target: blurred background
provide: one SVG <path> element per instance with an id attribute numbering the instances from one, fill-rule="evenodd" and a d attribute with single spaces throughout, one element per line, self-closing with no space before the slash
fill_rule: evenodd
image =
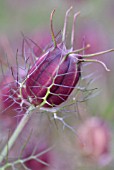
<path id="1" fill-rule="evenodd" d="M 1 46 L 0 51 L 1 58 L 4 60 L 3 54 L 6 54 L 2 50 L 10 51 L 9 59 L 13 53 L 15 57 L 17 49 L 20 49 L 22 41 L 22 32 L 36 42 L 42 45 L 42 41 L 46 39 L 47 35 L 51 41 L 50 28 L 50 15 L 53 9 L 56 10 L 53 21 L 55 34 L 57 34 L 63 27 L 64 21 L 64 17 L 67 9 L 71 6 L 73 6 L 73 12 L 71 12 L 71 16 L 69 18 L 69 24 L 67 40 L 69 47 L 69 43 L 73 14 L 80 11 L 81 13 L 76 22 L 76 34 L 75 36 L 76 40 L 75 49 L 82 47 L 83 38 L 85 38 L 86 44 L 90 44 L 92 46 L 84 53 L 93 53 L 114 48 L 114 0 L 49 0 L 47 1 L 43 0 L 5 0 L 0 2 L 0 42 Z M 82 170 L 94 168 L 93 169 L 114 170 L 114 134 L 113 136 L 114 128 L 114 64 L 114 52 L 100 56 L 96 58 L 104 62 L 111 71 L 107 72 L 100 64 L 93 63 L 84 69 L 85 75 L 93 73 L 93 76 L 88 78 L 93 80 L 89 87 L 93 88 L 98 88 L 97 93 L 93 91 L 93 94 L 87 102 L 85 102 L 83 107 L 80 106 L 79 111 L 80 116 L 77 116 L 76 127 L 77 127 L 80 121 L 90 117 L 98 117 L 104 120 L 109 126 L 111 130 L 111 145 L 110 154 L 112 159 L 108 165 L 104 166 L 98 166 L 87 161 L 78 161 L 82 158 L 78 155 L 75 160 L 73 156 L 77 153 L 76 152 L 77 148 L 72 147 L 72 143 L 78 136 L 76 136 L 70 132 L 65 133 L 65 132 L 59 129 L 54 128 L 55 132 L 51 132 L 53 137 L 52 143 L 56 143 L 55 141 L 59 138 L 57 146 L 61 148 L 55 150 L 60 157 L 57 161 L 54 166 L 61 170 L 63 169 L 68 170 L 66 169 L 73 170 L 78 169 Z M 64 162 L 69 160 L 69 166 Z M 62 163 L 61 167 L 56 164 L 61 164 Z M 64 157 L 65 154 L 65 160 L 62 160 Z M 6 47 L 4 44 L 7 44 L 7 49 Z M 58 154 L 60 150 L 61 155 Z M 75 162 L 77 159 L 78 163 Z M 70 139 L 73 141 L 71 143 Z"/>

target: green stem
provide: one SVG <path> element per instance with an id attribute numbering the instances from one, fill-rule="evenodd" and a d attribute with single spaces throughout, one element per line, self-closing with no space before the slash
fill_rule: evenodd
<path id="1" fill-rule="evenodd" d="M 26 112 L 21 120 L 19 124 L 13 133 L 8 142 L 8 145 L 7 143 L 1 152 L 0 155 L 0 163 L 2 163 L 2 162 L 7 155 L 8 151 L 10 151 L 12 147 L 16 141 L 16 140 L 22 131 L 28 121 L 32 115 L 33 112 L 31 111 L 35 108 L 33 107 L 35 106 L 31 105 Z"/>

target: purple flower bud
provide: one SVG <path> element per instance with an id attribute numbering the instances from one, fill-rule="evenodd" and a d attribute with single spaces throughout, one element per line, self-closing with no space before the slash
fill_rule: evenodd
<path id="1" fill-rule="evenodd" d="M 78 54 L 81 52 L 86 49 L 91 45 L 87 44 L 87 46 L 77 50 L 74 50 L 75 45 L 74 43 L 75 41 L 74 36 L 75 38 L 74 27 L 76 18 L 79 14 L 79 12 L 74 15 L 74 20 L 72 28 L 71 39 L 71 46 L 68 50 L 66 47 L 66 28 L 68 16 L 70 11 L 71 11 L 72 7 L 66 12 L 66 14 L 65 21 L 63 29 L 62 38 L 61 42 L 58 42 L 57 39 L 54 34 L 52 22 L 54 11 L 51 14 L 51 31 L 53 43 L 48 49 L 42 50 L 40 47 L 40 52 L 38 49 L 39 59 L 37 55 L 37 57 L 35 62 L 33 66 L 32 65 L 25 80 L 23 81 L 22 86 L 25 85 L 24 88 L 25 92 L 25 96 L 24 98 L 28 97 L 30 103 L 34 104 L 36 106 L 51 107 L 55 107 L 66 101 L 69 96 L 77 84 L 80 78 L 81 74 L 81 62 L 94 62 L 102 64 L 107 71 L 109 71 L 109 70 L 105 65 L 104 63 L 98 60 L 94 59 L 87 59 L 90 57 L 107 53 L 113 51 L 113 49 L 93 54 L 88 55 Z M 22 94 L 23 96 L 23 91 Z"/>
<path id="2" fill-rule="evenodd" d="M 50 47 L 36 62 L 31 68 L 28 73 L 28 75 L 26 81 L 26 91 L 29 96 L 30 99 L 35 106 L 40 105 L 40 104 L 44 107 L 54 107 L 61 104 L 62 102 L 66 101 L 66 100 L 78 82 L 80 77 L 80 62 L 77 60 L 78 56 L 76 59 L 76 54 L 71 54 L 72 50 L 71 49 L 67 50 L 63 41 L 61 43 L 57 43 L 55 37 L 54 38 L 53 28 L 51 28 L 53 43 L 54 41 L 54 46 Z"/>
<path id="3" fill-rule="evenodd" d="M 62 48 L 58 47 L 56 47 L 43 55 L 41 58 L 39 58 L 35 64 L 30 70 L 28 74 L 29 76 L 26 82 L 26 89 L 28 94 L 32 99 L 33 104 L 38 105 L 43 102 L 43 99 L 46 95 L 49 89 L 49 94 L 46 100 L 46 103 L 48 103 L 44 106 L 56 106 L 60 104 L 66 100 L 74 88 L 78 81 L 80 76 L 80 64 L 77 63 L 76 59 L 72 56 L 71 55 L 65 56 L 66 55 Z"/>

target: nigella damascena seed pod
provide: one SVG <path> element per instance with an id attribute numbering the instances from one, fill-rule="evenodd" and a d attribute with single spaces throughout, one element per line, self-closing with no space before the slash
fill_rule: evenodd
<path id="1" fill-rule="evenodd" d="M 56 106 L 60 104 L 66 100 L 73 89 L 77 83 L 79 79 L 80 75 L 80 65 L 81 64 L 77 63 L 76 59 L 71 56 L 70 55 L 65 57 L 65 54 L 62 54 L 63 52 L 61 48 L 57 47 L 50 51 L 45 54 L 39 59 L 37 61 L 34 66 L 33 66 L 29 72 L 29 77 L 26 82 L 26 90 L 29 95 L 32 99 L 33 100 L 33 104 L 37 105 L 43 102 L 43 98 L 45 98 L 47 93 L 49 92 L 49 94 L 47 97 L 45 102 L 46 102 L 45 106 Z"/>
<path id="2" fill-rule="evenodd" d="M 52 23 L 52 19 L 54 11 L 53 11 L 51 15 L 51 29 L 52 37 L 54 44 L 54 45 L 47 50 L 45 52 L 36 62 L 31 68 L 28 73 L 28 75 L 26 81 L 26 91 L 29 96 L 30 100 L 35 106 L 40 105 L 44 107 L 54 107 L 61 104 L 62 102 L 66 101 L 66 100 L 78 82 L 80 77 L 80 62 L 76 59 L 75 55 L 71 54 L 71 49 L 67 50 L 65 46 L 64 39 L 61 43 L 57 43 L 53 32 Z M 63 37 L 65 37 L 65 28 L 66 24 L 65 22 Z"/>
<path id="3" fill-rule="evenodd" d="M 93 54 L 86 55 L 78 54 L 82 51 L 88 48 L 90 46 L 88 45 L 80 49 L 76 50 L 74 50 L 74 34 L 75 36 L 74 31 L 75 20 L 79 13 L 79 12 L 74 15 L 74 19 L 72 28 L 71 39 L 71 48 L 69 49 L 66 48 L 66 29 L 67 21 L 69 13 L 72 8 L 72 6 L 66 13 L 65 21 L 63 29 L 62 37 L 62 41 L 61 42 L 57 42 L 57 41 L 54 34 L 52 20 L 55 9 L 51 14 L 51 31 L 53 43 L 53 45 L 49 48 L 44 51 L 43 49 L 40 56 L 36 61 L 35 64 L 31 67 L 25 80 L 23 81 L 22 86 L 25 85 L 24 87 L 25 93 L 28 97 L 30 103 L 35 105 L 36 106 L 51 107 L 55 107 L 66 101 L 66 100 L 77 84 L 80 78 L 81 74 L 81 62 L 95 62 L 99 63 L 103 65 L 107 71 L 109 71 L 103 62 L 100 61 L 95 59 L 87 59 L 88 57 L 92 57 L 94 56 L 103 54 L 108 52 L 113 51 L 113 49 Z M 23 91 L 22 94 L 23 96 Z"/>

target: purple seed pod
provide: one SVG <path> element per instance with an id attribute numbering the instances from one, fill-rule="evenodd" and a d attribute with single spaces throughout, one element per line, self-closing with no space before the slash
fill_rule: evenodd
<path id="1" fill-rule="evenodd" d="M 26 81 L 26 91 L 29 96 L 31 99 L 32 103 L 36 106 L 41 104 L 44 107 L 54 107 L 58 105 L 59 105 L 66 100 L 78 82 L 81 74 L 80 73 L 80 62 L 76 59 L 75 54 L 69 54 L 71 51 L 71 49 L 69 50 L 66 49 L 65 44 L 63 41 L 57 45 L 56 40 L 53 32 L 52 23 L 52 18 L 54 11 L 53 12 L 51 16 L 51 27 L 52 37 L 54 44 L 54 46 L 48 49 L 36 62 L 31 68 L 29 71 Z M 64 35 L 65 37 L 65 32 L 66 30 L 64 31 Z M 67 29 L 65 27 L 64 25 L 64 29 Z"/>
<path id="2" fill-rule="evenodd" d="M 52 21 L 55 10 L 51 13 L 50 22 L 51 20 L 51 32 L 53 43 L 53 45 L 44 51 L 42 49 L 42 55 L 39 56 L 39 57 L 31 67 L 26 78 L 22 83 L 22 87 L 25 86 L 24 88 L 29 99 L 30 103 L 36 106 L 51 107 L 55 107 L 66 101 L 69 96 L 77 84 L 81 76 L 81 63 L 84 62 L 94 62 L 99 63 L 103 65 L 107 71 L 109 71 L 103 62 L 100 61 L 95 59 L 87 59 L 87 58 L 106 53 L 107 53 L 114 50 L 113 49 L 93 54 L 84 55 L 80 54 L 79 53 L 89 47 L 88 43 L 87 46 L 77 50 L 74 50 L 75 34 L 74 28 L 75 24 L 76 17 L 79 15 L 79 12 L 74 15 L 74 17 L 71 36 L 71 48 L 67 49 L 66 46 L 66 33 L 67 21 L 70 10 L 71 12 L 72 6 L 66 13 L 66 15 L 62 34 L 62 38 L 61 42 L 57 42 L 57 41 L 54 34 Z M 23 96 L 23 91 L 22 94 Z"/>
<path id="3" fill-rule="evenodd" d="M 71 57 L 72 56 L 65 57 L 65 55 L 62 55 L 62 50 L 59 48 L 57 46 L 54 50 L 49 52 L 40 58 L 31 69 L 29 73 L 30 76 L 29 77 L 26 82 L 26 88 L 27 92 L 31 97 L 33 100 L 33 104 L 38 105 L 43 102 L 43 97 L 46 96 L 47 91 L 49 90 L 49 94 L 46 100 L 47 104 L 46 106 L 55 106 L 60 104 L 66 100 L 78 81 L 80 76 L 80 69 L 79 64 L 77 65 L 75 58 Z"/>

